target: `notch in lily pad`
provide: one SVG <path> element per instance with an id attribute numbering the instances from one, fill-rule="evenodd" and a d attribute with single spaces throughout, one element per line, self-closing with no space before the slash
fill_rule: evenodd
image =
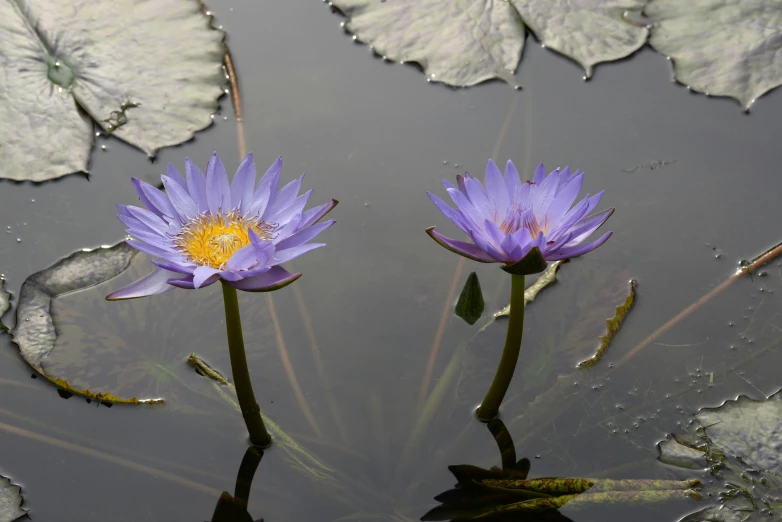
<path id="1" fill-rule="evenodd" d="M 543 257 L 539 247 L 533 247 L 528 254 L 516 263 L 502 266 L 502 270 L 513 275 L 529 275 L 543 272 L 547 267 L 547 263 Z"/>
<path id="2" fill-rule="evenodd" d="M 455 306 L 455 313 L 466 322 L 472 326 L 481 316 L 484 310 L 485 305 L 478 277 L 476 272 L 472 272 L 468 277 Z"/>

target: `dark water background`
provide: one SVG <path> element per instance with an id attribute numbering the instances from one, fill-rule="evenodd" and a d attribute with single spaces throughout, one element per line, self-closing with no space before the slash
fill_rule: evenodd
<path id="1" fill-rule="evenodd" d="M 341 503 L 331 489 L 290 466 L 277 446 L 266 453 L 255 478 L 249 512 L 266 520 L 416 520 L 436 503 L 431 498 L 453 484 L 447 464 L 497 465 L 500 459 L 487 429 L 469 416 L 489 381 L 462 383 L 447 390 L 435 422 L 409 446 L 422 380 L 458 258 L 436 245 L 422 230 L 429 225 L 455 232 L 424 194 L 428 189 L 445 196 L 440 179 L 466 171 L 482 177 L 486 159 L 511 160 L 527 174 L 540 161 L 551 167 L 569 165 L 587 172 L 585 191 L 607 190 L 602 205 L 617 207 L 607 227 L 615 236 L 595 253 L 562 268 L 559 282 L 530 307 L 521 367 L 503 416 L 512 420 L 561 373 L 571 372 L 579 358 L 540 354 L 567 333 L 569 319 L 592 307 L 609 310 L 619 302 L 604 302 L 584 281 L 639 280 L 639 297 L 634 310 L 597 370 L 602 374 L 649 333 L 732 274 L 741 258 L 750 258 L 782 240 L 778 135 L 782 118 L 782 95 L 777 91 L 761 98 L 748 116 L 733 101 L 692 94 L 671 81 L 670 63 L 648 48 L 623 62 L 599 66 L 591 82 L 582 82 L 579 67 L 529 40 L 518 76 L 522 92 L 497 82 L 459 91 L 427 83 L 416 67 L 385 63 L 339 29 L 341 17 L 315 0 L 279 2 L 230 1 L 209 6 L 224 27 L 240 79 L 247 143 L 262 171 L 281 153 L 285 181 L 305 172 L 316 203 L 334 197 L 342 201 L 332 215 L 339 223 L 322 236 L 329 246 L 296 260 L 296 269 L 306 274 L 297 282 L 323 361 L 328 386 L 318 375 L 300 305 L 290 287 L 273 296 L 290 361 L 320 434 L 307 419 L 292 393 L 270 324 L 266 296 L 242 295 L 243 313 L 253 319 L 248 345 L 257 395 L 264 411 L 301 444 L 357 488 L 360 510 Z M 221 490 L 231 490 L 245 447 L 241 417 L 220 401 L 181 401 L 191 407 L 98 407 L 77 397 L 63 401 L 43 379 L 34 380 L 8 336 L 0 337 L 0 473 L 21 484 L 34 521 L 208 520 Z M 622 478 L 684 477 L 656 463 L 655 444 L 698 409 L 746 393 L 758 398 L 780 389 L 780 354 L 768 345 L 777 339 L 779 269 L 774 263 L 765 278 L 741 280 L 631 360 L 602 379 L 577 378 L 582 394 L 532 435 L 511 431 L 536 476 L 601 475 Z M 155 161 L 112 138 L 98 138 L 88 178 L 76 175 L 40 185 L 3 182 L 0 193 L 0 233 L 0 269 L 15 296 L 26 277 L 78 249 L 116 243 L 125 235 L 114 204 L 137 202 L 129 177 L 155 181 L 169 160 L 182 169 L 185 155 L 203 166 L 214 149 L 232 172 L 238 164 L 236 125 L 229 97 L 225 97 L 214 125 L 187 144 L 161 151 Z M 188 354 L 210 350 L 207 339 L 220 339 L 224 327 L 217 288 L 197 292 L 176 291 L 129 305 L 155 316 L 157 329 L 102 323 L 129 344 L 164 349 L 187 379 L 199 380 L 183 363 Z M 618 509 L 570 514 L 574 520 L 672 520 L 703 505 L 686 502 L 652 509 Z M 509 279 L 499 269 L 468 262 L 458 285 L 472 269 L 478 271 L 491 311 L 507 303 Z M 453 316 L 446 325 L 433 373 L 435 384 L 455 352 L 475 331 Z M 484 372 L 499 358 L 504 325 L 494 325 L 466 348 Z M 107 285 L 88 294 L 60 299 L 59 310 L 88 301 L 95 307 L 124 307 L 124 303 L 102 303 Z M 211 361 L 228 375 L 227 358 L 216 354 Z M 162 326 L 169 332 L 164 342 L 152 334 Z M 465 361 L 464 376 L 477 370 Z M 200 305 L 197 318 L 187 311 Z"/>

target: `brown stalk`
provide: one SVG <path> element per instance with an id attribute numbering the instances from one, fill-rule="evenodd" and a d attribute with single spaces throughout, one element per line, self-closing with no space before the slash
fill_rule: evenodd
<path id="1" fill-rule="evenodd" d="M 752 273 L 762 266 L 770 262 L 782 254 L 782 244 L 779 244 L 758 257 L 748 265 L 741 268 L 731 276 L 698 300 L 687 307 L 674 317 L 661 326 L 626 354 L 615 366 L 617 368 L 625 364 L 631 359 L 652 343 L 713 298 L 744 276 Z"/>

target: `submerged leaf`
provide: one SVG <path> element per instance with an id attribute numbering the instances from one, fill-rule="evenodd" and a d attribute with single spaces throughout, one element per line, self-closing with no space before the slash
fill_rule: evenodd
<path id="1" fill-rule="evenodd" d="M 19 180 L 43 181 L 79 171 L 87 172 L 90 151 L 93 141 L 93 123 L 152 156 L 161 147 L 179 144 L 193 137 L 194 133 L 209 126 L 225 83 L 222 67 L 224 33 L 210 28 L 210 19 L 202 13 L 199 2 L 187 0 L 118 0 L 111 2 L 74 1 L 67 5 L 49 0 L 11 1 L 0 2 L 0 89 L 5 95 L 0 103 L 0 146 L 1 177 Z"/>
<path id="2" fill-rule="evenodd" d="M 676 79 L 693 90 L 712 95 L 727 96 L 737 99 L 746 111 L 759 96 L 782 84 L 782 62 L 778 58 L 782 50 L 782 4 L 777 0 L 651 0 L 645 9 L 645 14 L 654 22 L 649 44 L 673 60 Z"/>
<path id="3" fill-rule="evenodd" d="M 0 476 L 0 522 L 12 522 L 26 515 L 27 510 L 21 508 L 23 499 L 20 493 L 22 489 L 17 485 L 12 484 L 8 478 Z"/>
<path id="4" fill-rule="evenodd" d="M 508 1 L 488 2 L 481 0 L 398 0 L 383 2 L 376 0 L 334 0 L 330 2 L 349 18 L 345 28 L 373 47 L 376 53 L 393 60 L 419 63 L 428 79 L 454 86 L 468 86 L 492 79 L 499 78 L 513 84 L 513 74 L 520 60 L 525 38 L 524 25 L 512 5 Z"/>
<path id="5" fill-rule="evenodd" d="M 468 277 L 464 287 L 455 306 L 455 313 L 471 326 L 481 317 L 485 305 L 479 281 L 476 272 L 472 272 Z"/>
<path id="6" fill-rule="evenodd" d="M 615 334 L 617 333 L 623 322 L 633 305 L 636 295 L 636 288 L 637 284 L 635 280 L 630 280 L 630 292 L 624 303 L 616 308 L 614 316 L 606 320 L 606 325 L 607 329 L 606 333 L 599 338 L 600 343 L 594 355 L 578 363 L 578 368 L 587 368 L 592 366 L 598 362 L 603 356 Z"/>
<path id="7" fill-rule="evenodd" d="M 527 26 L 543 45 L 571 58 L 583 67 L 587 78 L 591 77 L 593 66 L 598 63 L 616 60 L 629 56 L 645 44 L 649 30 L 642 24 L 634 23 L 628 19 L 630 14 L 639 14 L 648 0 L 574 0 L 511 0 Z"/>
<path id="8" fill-rule="evenodd" d="M 694 416 L 697 424 L 693 434 L 685 436 L 673 436 L 659 445 L 660 461 L 677 466 L 691 468 L 703 464 L 717 479 L 708 494 L 717 500 L 718 504 L 688 516 L 682 521 L 697 522 L 726 522 L 760 520 L 779 520 L 778 499 L 782 493 L 782 459 L 779 450 L 782 445 L 782 392 L 778 392 L 767 399 L 757 401 L 744 396 L 725 402 L 721 407 L 704 409 Z"/>
<path id="9" fill-rule="evenodd" d="M 5 279 L 0 279 L 0 330 L 8 331 L 8 327 L 2 322 L 2 318 L 5 314 L 10 308 L 10 302 L 11 294 L 5 290 Z"/>
<path id="10" fill-rule="evenodd" d="M 529 303 L 535 300 L 537 296 L 543 289 L 557 281 L 556 274 L 559 269 L 564 262 L 560 260 L 551 263 L 544 272 L 534 283 L 525 289 L 524 298 L 525 306 Z M 494 319 L 501 317 L 509 316 L 510 312 L 510 303 L 494 314 Z"/>
<path id="11" fill-rule="evenodd" d="M 163 399 L 172 406 L 202 409 L 218 401 L 208 384 L 195 376 L 187 363 L 187 356 L 196 350 L 217 367 L 230 368 L 219 288 L 202 292 L 172 291 L 148 298 L 117 302 L 105 302 L 105 295 L 149 272 L 149 259 L 124 243 L 112 247 L 79 252 L 28 278 L 22 287 L 13 335 L 22 355 L 33 368 L 54 383 L 74 393 L 108 402 L 158 402 Z M 246 338 L 255 348 L 247 351 L 251 366 L 270 353 L 259 349 L 272 339 L 272 327 L 266 316 L 266 307 L 245 305 L 242 312 Z M 283 373 L 274 371 L 274 365 L 265 360 L 266 380 L 285 379 Z M 242 295 L 241 300 L 255 301 L 254 296 Z"/>

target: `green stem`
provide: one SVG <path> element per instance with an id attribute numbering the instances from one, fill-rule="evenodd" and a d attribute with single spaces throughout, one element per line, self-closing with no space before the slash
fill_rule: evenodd
<path id="1" fill-rule="evenodd" d="M 238 299 L 236 289 L 222 281 L 226 321 L 226 327 L 234 385 L 242 414 L 250 436 L 251 444 L 265 448 L 271 444 L 271 438 L 262 420 L 259 407 L 255 398 L 250 377 L 245 353 Z"/>
<path id="2" fill-rule="evenodd" d="M 499 408 L 511 382 L 520 352 L 523 331 L 525 299 L 524 301 L 525 281 L 524 275 L 512 275 L 511 297 L 509 319 L 505 345 L 501 359 L 493 381 L 484 399 L 476 412 L 479 419 L 483 421 L 488 421 L 497 417 Z"/>

